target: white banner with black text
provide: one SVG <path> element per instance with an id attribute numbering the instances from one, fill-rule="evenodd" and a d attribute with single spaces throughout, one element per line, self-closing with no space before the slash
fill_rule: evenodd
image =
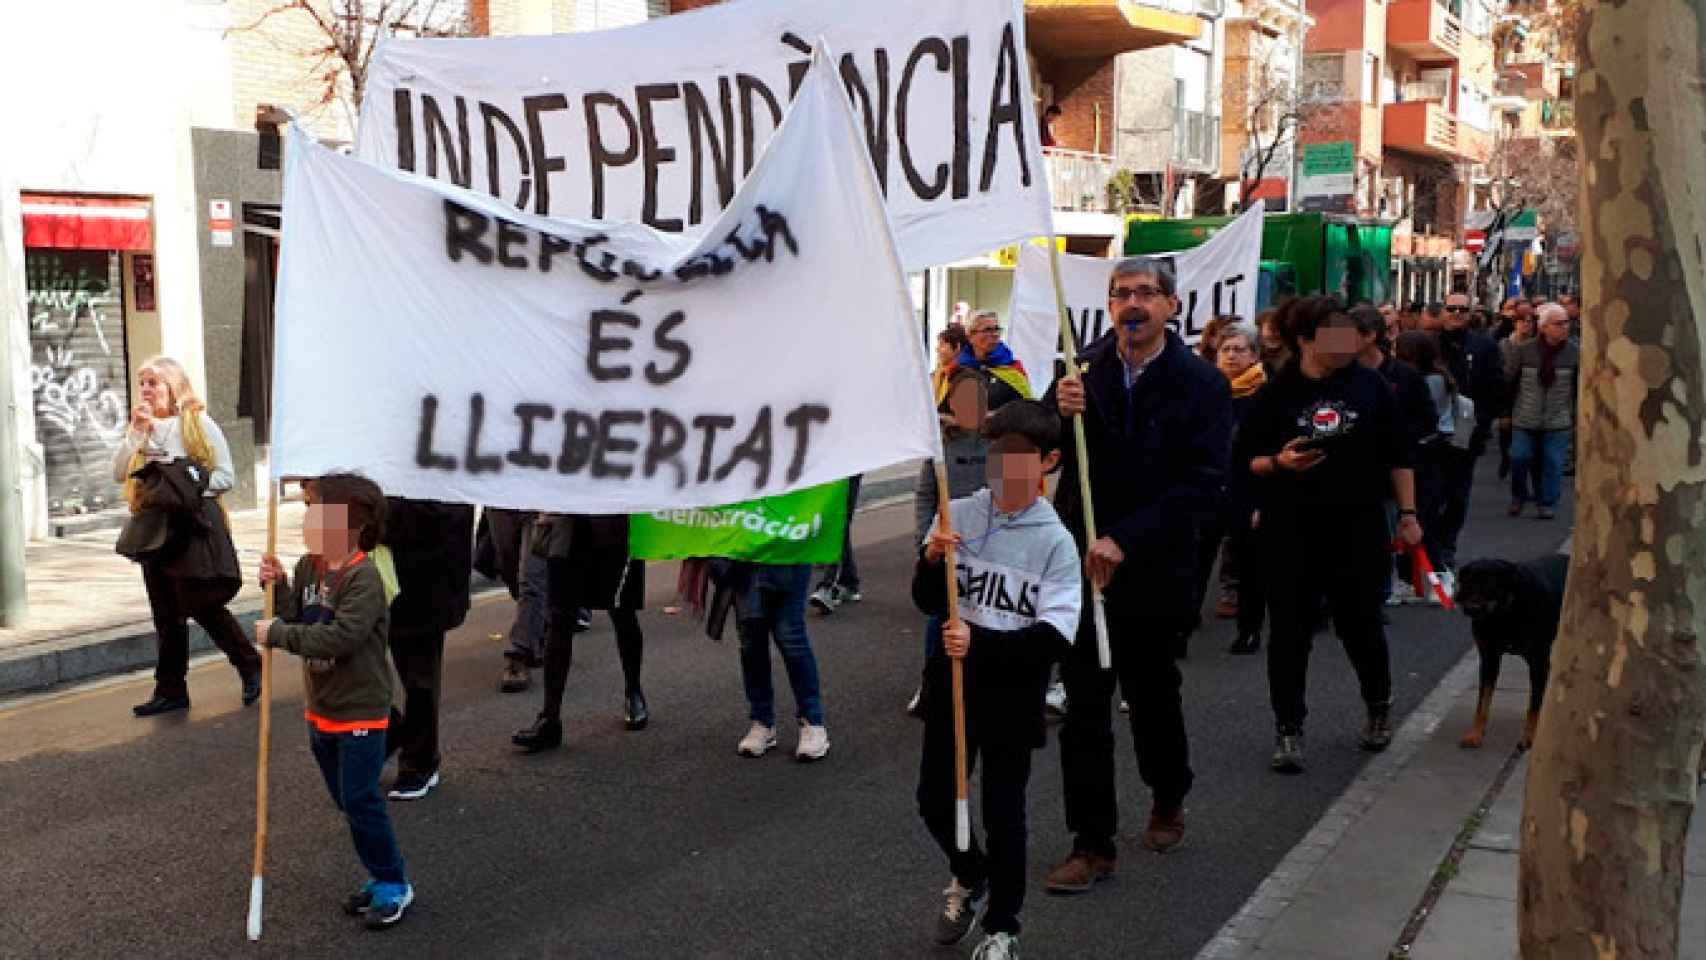
<path id="1" fill-rule="evenodd" d="M 275 366 L 273 474 L 279 478 L 358 468 L 392 495 L 501 507 L 598 514 L 706 507 L 779 494 L 938 453 L 937 429 L 905 277 L 854 112 L 822 59 L 802 80 L 794 105 L 749 177 L 698 240 L 638 224 L 545 218 L 473 191 L 338 155 L 293 129 L 287 155 Z"/>
<path id="2" fill-rule="evenodd" d="M 701 233 L 710 227 L 754 165 L 798 89 L 820 35 L 836 51 L 835 76 L 859 115 L 861 144 L 872 160 L 908 271 L 975 256 L 1051 229 L 1049 190 L 1029 80 L 1022 0 L 742 0 L 615 30 L 540 36 L 386 40 L 369 69 L 356 148 L 359 157 L 488 193 L 519 209 L 554 217 L 640 221 L 665 232 Z"/>

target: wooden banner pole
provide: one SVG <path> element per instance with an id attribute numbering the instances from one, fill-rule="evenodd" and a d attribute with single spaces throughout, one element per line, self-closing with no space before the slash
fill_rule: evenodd
<path id="1" fill-rule="evenodd" d="M 263 908 L 263 883 L 268 821 L 272 670 L 272 649 L 265 645 L 260 651 L 262 670 L 259 724 L 259 745 L 257 761 L 256 823 L 254 856 L 247 926 L 248 939 L 255 942 L 261 937 Z M 266 555 L 276 555 L 278 518 L 279 486 L 276 481 L 269 481 L 267 513 Z M 263 621 L 270 621 L 274 615 L 274 592 L 270 587 L 263 589 Z"/>
<path id="2" fill-rule="evenodd" d="M 1070 375 L 1078 375 L 1074 338 L 1061 275 L 1060 258 L 1057 238 L 1050 234 L 1048 251 L 1060 325 L 1061 347 L 1066 368 Z M 1073 417 L 1073 423 L 1080 490 L 1086 533 L 1086 550 L 1094 545 L 1098 538 L 1092 497 L 1089 464 L 1083 417 L 1079 414 Z M 1111 652 L 1104 601 L 1101 589 L 1092 583 L 1092 601 L 1099 662 L 1103 670 L 1112 669 Z"/>

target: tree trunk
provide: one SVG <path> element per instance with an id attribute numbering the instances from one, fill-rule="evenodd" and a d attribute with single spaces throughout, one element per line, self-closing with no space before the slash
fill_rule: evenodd
<path id="1" fill-rule="evenodd" d="M 1676 958 L 1685 847 L 1706 726 L 1706 674 L 1701 670 L 1706 623 L 1706 454 L 1701 435 L 1706 420 L 1706 191 L 1706 105 L 1701 84 L 1704 26 L 1699 1 L 1593 2 L 1579 52 L 1578 130 L 1581 140 L 1584 324 L 1577 514 L 1569 588 L 1525 797 L 1520 885 L 1522 955 L 1526 958 Z"/>

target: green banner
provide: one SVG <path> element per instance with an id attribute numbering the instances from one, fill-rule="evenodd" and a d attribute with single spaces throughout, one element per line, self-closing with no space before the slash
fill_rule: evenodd
<path id="1" fill-rule="evenodd" d="M 686 510 L 669 510 L 633 515 L 630 519 L 630 551 L 634 557 L 649 560 L 670 560 L 694 557 L 720 557 L 770 564 L 832 564 L 840 561 L 848 510 L 846 481 L 839 481 L 786 494 L 727 506 Z"/>

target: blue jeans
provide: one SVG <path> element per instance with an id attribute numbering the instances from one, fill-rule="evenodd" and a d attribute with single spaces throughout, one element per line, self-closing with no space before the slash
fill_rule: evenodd
<path id="1" fill-rule="evenodd" d="M 1512 498 L 1515 503 L 1537 502 L 1541 508 L 1555 508 L 1560 497 L 1563 468 L 1571 434 L 1568 430 L 1528 430 L 1519 428 L 1514 431 L 1511 448 L 1512 470 Z M 1539 463 L 1537 492 L 1529 490 L 1529 474 L 1531 466 L 1537 458 Z"/>
<path id="2" fill-rule="evenodd" d="M 386 759 L 386 730 L 331 734 L 309 727 L 311 749 L 334 803 L 347 819 L 357 855 L 374 881 L 389 883 L 407 883 L 403 862 L 379 782 Z"/>
<path id="3" fill-rule="evenodd" d="M 752 721 L 774 727 L 776 716 L 769 650 L 772 639 L 781 654 L 795 698 L 798 716 L 812 725 L 824 725 L 824 714 L 817 663 L 805 627 L 805 610 L 813 573 L 810 565 L 760 566 L 754 568 L 751 585 L 740 599 L 738 608 L 742 674 Z"/>

